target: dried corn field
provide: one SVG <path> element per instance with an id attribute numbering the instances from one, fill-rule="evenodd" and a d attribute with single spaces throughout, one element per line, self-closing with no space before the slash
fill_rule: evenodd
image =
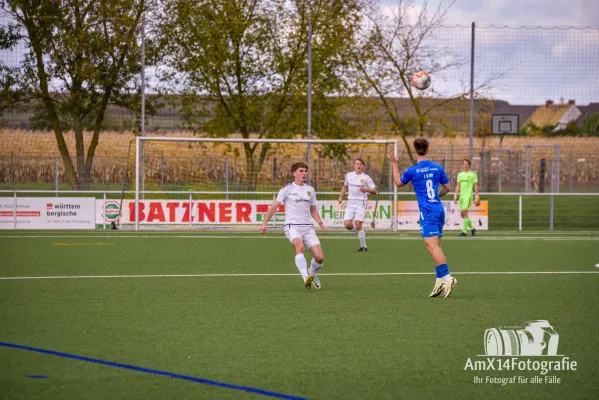
<path id="1" fill-rule="evenodd" d="M 227 144 L 168 142 L 148 142 L 145 147 L 144 177 L 146 190 L 185 190 L 204 191 L 242 190 L 247 189 L 248 175 L 242 144 Z M 526 147 L 532 145 L 559 145 L 561 190 L 599 190 L 599 138 L 538 138 L 506 137 L 499 154 L 499 137 L 476 138 L 474 144 L 475 168 L 481 175 L 481 181 L 486 181 L 485 189 L 491 191 L 498 190 L 498 174 L 500 170 L 504 190 L 522 190 Z M 48 132 L 36 132 L 0 129 L 0 139 L 4 145 L 0 148 L 0 184 L 4 188 L 22 189 L 42 184 L 59 186 L 68 184 L 54 135 Z M 331 159 L 321 156 L 322 147 L 313 145 L 311 171 L 313 184 L 320 190 L 338 190 L 342 184 L 344 174 L 352 169 L 352 158 L 362 156 L 368 164 L 368 173 L 385 187 L 389 187 L 388 163 L 384 163 L 384 146 L 380 145 L 350 146 L 344 159 Z M 131 133 L 104 132 L 101 136 L 94 161 L 89 188 L 119 189 L 127 174 L 130 182 L 133 177 L 133 143 L 135 136 Z M 258 176 L 256 188 L 260 190 L 275 190 L 290 180 L 289 169 L 291 163 L 305 159 L 307 148 L 305 144 L 287 145 L 273 147 Z M 450 176 L 455 177 L 460 168 L 462 159 L 468 156 L 468 137 L 451 138 L 439 137 L 432 139 L 431 158 L 444 165 Z M 540 159 L 554 159 L 554 148 L 533 147 L 530 156 L 531 189 L 538 187 Z M 74 134 L 66 134 L 66 141 L 72 155 L 75 151 Z M 408 159 L 400 142 L 403 165 L 408 166 Z M 189 133 L 170 133 L 169 136 L 194 137 Z M 92 136 L 86 133 L 85 140 L 86 146 Z"/>

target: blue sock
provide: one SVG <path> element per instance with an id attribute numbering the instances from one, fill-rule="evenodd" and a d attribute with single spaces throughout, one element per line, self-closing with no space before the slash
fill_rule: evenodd
<path id="1" fill-rule="evenodd" d="M 439 278 L 443 278 L 448 275 L 449 275 L 449 269 L 447 264 L 442 264 L 436 267 L 436 277 Z"/>

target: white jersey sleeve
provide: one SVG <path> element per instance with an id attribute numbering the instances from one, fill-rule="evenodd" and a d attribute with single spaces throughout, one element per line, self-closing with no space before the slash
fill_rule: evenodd
<path id="1" fill-rule="evenodd" d="M 276 200 L 277 201 L 284 204 L 286 199 L 287 199 L 287 191 L 286 189 L 290 186 L 286 186 L 281 189 L 278 194 Z"/>
<path id="2" fill-rule="evenodd" d="M 376 188 L 376 186 L 373 180 L 373 179 L 368 176 L 366 182 L 366 186 L 368 189 L 372 189 Z"/>
<path id="3" fill-rule="evenodd" d="M 317 202 L 315 190 L 313 190 L 311 195 L 310 204 L 312 206 L 316 206 Z"/>

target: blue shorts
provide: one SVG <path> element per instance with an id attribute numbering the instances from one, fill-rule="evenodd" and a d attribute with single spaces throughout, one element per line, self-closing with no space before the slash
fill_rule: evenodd
<path id="1" fill-rule="evenodd" d="M 420 212 L 420 218 L 421 234 L 422 238 L 439 236 L 437 237 L 443 237 L 443 228 L 445 220 L 445 210 L 441 208 L 437 209 L 429 210 L 424 210 Z"/>

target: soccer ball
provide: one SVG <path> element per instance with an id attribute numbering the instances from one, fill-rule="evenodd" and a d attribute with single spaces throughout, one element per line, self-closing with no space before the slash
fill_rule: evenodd
<path id="1" fill-rule="evenodd" d="M 420 90 L 424 90 L 429 87 L 431 83 L 431 79 L 429 74 L 426 72 L 422 71 L 415 73 L 412 79 L 412 83 L 414 87 Z"/>

